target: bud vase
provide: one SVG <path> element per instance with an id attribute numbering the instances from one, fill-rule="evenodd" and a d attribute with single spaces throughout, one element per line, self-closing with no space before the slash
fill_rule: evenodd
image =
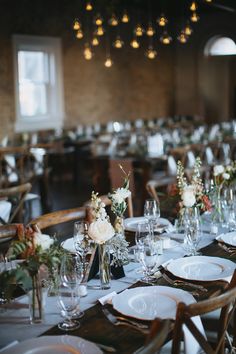
<path id="1" fill-rule="evenodd" d="M 43 319 L 43 301 L 42 286 L 40 278 L 37 273 L 36 275 L 32 275 L 32 288 L 33 289 L 28 292 L 29 305 L 30 317 L 30 323 L 33 324 L 37 323 L 41 323 Z"/>
<path id="2" fill-rule="evenodd" d="M 101 289 L 109 289 L 110 287 L 110 257 L 109 246 L 105 244 L 100 244 L 98 245 L 99 261 L 99 267 L 100 283 Z"/>
<path id="3" fill-rule="evenodd" d="M 217 223 L 222 223 L 224 220 L 223 212 L 222 208 L 221 193 L 221 188 L 218 186 L 216 186 L 213 198 L 213 207 L 212 220 L 213 222 L 219 224 Z"/>

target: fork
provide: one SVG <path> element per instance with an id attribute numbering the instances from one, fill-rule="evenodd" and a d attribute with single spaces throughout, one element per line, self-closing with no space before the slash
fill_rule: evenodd
<path id="1" fill-rule="evenodd" d="M 145 334 L 149 333 L 148 332 L 148 326 L 144 324 L 139 323 L 120 316 L 116 316 L 111 313 L 110 312 L 107 308 L 102 309 L 102 310 L 107 319 L 113 324 L 117 326 L 122 325 L 128 326 L 132 328 L 140 331 Z"/>
<path id="2" fill-rule="evenodd" d="M 164 279 L 172 285 L 177 286 L 187 286 L 192 288 L 203 292 L 207 292 L 208 290 L 203 286 L 198 284 L 194 284 L 190 282 L 187 282 L 182 280 L 176 279 L 174 280 L 169 277 L 166 273 L 163 273 L 162 275 Z"/>
<path id="3" fill-rule="evenodd" d="M 229 255 L 232 256 L 236 255 L 236 249 L 235 247 L 231 247 L 219 242 L 218 243 L 219 247 L 220 247 L 227 252 L 231 254 Z"/>

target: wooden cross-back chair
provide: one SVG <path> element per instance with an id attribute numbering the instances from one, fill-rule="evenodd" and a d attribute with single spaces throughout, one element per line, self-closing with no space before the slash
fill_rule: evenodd
<path id="1" fill-rule="evenodd" d="M 29 225 L 35 229 L 43 230 L 48 228 L 54 226 L 71 221 L 86 219 L 87 211 L 86 212 L 86 207 L 78 207 L 74 208 L 56 211 L 42 215 L 30 221 Z"/>
<path id="2" fill-rule="evenodd" d="M 236 313 L 235 309 L 236 303 L 236 270 L 235 270 L 231 281 L 226 291 L 220 295 L 200 302 L 188 305 L 181 303 L 178 304 L 174 329 L 172 349 L 172 354 L 176 354 L 180 353 L 180 344 L 182 336 L 182 328 L 184 324 L 189 330 L 206 354 L 221 354 L 225 353 L 225 346 L 227 341 L 231 349 L 236 347 Z M 219 319 L 215 324 L 215 332 L 217 332 L 217 342 L 212 344 L 210 342 L 200 331 L 191 319 L 195 316 L 201 316 L 216 310 L 220 310 L 220 315 Z M 232 325 L 232 330 L 233 336 L 231 339 L 228 333 L 230 325 Z"/>
<path id="3" fill-rule="evenodd" d="M 0 199 L 5 199 L 11 202 L 12 206 L 12 209 L 8 223 L 12 223 L 13 221 L 22 222 L 23 222 L 23 208 L 25 200 L 27 195 L 30 191 L 32 187 L 30 183 L 25 183 L 20 185 L 2 189 L 0 189 Z"/>
<path id="4" fill-rule="evenodd" d="M 153 320 L 151 325 L 150 330 L 146 338 L 146 342 L 144 346 L 138 350 L 135 351 L 135 354 L 153 354 L 158 352 L 158 351 L 162 346 L 166 340 L 171 329 L 171 321 L 169 320 L 161 320 L 157 318 Z"/>

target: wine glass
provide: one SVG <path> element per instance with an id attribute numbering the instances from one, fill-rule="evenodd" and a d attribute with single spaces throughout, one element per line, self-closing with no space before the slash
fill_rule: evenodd
<path id="1" fill-rule="evenodd" d="M 139 260 L 142 266 L 143 266 L 144 278 L 142 278 L 142 281 L 148 282 L 152 282 L 156 279 L 152 278 L 153 270 L 155 267 L 157 263 L 158 259 L 158 250 L 154 243 L 153 242 L 149 242 L 142 247 L 140 249 L 139 256 Z"/>
<path id="2" fill-rule="evenodd" d="M 68 253 L 68 254 L 63 257 L 62 259 L 60 271 L 60 279 L 62 284 L 73 289 L 78 293 L 78 297 L 77 310 L 73 315 L 74 318 L 79 318 L 83 317 L 84 313 L 83 311 L 80 311 L 79 306 L 79 299 L 80 289 L 79 289 L 83 275 L 83 266 L 78 255 L 76 255 Z"/>
<path id="3" fill-rule="evenodd" d="M 73 287 L 63 281 L 61 283 L 59 287 L 58 294 L 58 303 L 62 309 L 61 313 L 64 318 L 64 321 L 58 324 L 59 329 L 61 329 L 65 331 L 71 331 L 79 328 L 81 324 L 77 321 L 72 320 L 72 316 L 76 313 L 79 300 L 78 290 L 78 286 L 73 286 Z"/>
<path id="4" fill-rule="evenodd" d="M 138 223 L 135 235 L 135 241 L 137 246 L 141 247 L 146 243 L 147 243 L 151 236 L 151 231 L 150 222 L 149 224 L 148 220 L 145 220 L 139 223 Z"/>
<path id="5" fill-rule="evenodd" d="M 159 221 L 160 215 L 160 207 L 159 202 L 153 199 L 148 199 L 145 201 L 144 208 L 144 215 L 149 221 L 151 225 L 151 230 L 153 233 L 154 235 L 154 227 L 155 223 L 157 225 Z"/>

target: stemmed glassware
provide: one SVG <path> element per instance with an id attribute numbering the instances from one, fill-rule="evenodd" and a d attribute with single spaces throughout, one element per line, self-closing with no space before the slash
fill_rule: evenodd
<path id="1" fill-rule="evenodd" d="M 145 282 L 151 282 L 155 279 L 151 276 L 153 275 L 153 270 L 157 263 L 158 259 L 158 249 L 155 244 L 151 241 L 149 239 L 149 242 L 142 247 L 140 248 L 139 255 L 139 260 L 143 267 L 144 276 L 141 280 Z"/>
<path id="2" fill-rule="evenodd" d="M 72 287 L 67 283 L 61 282 L 61 283 L 58 290 L 58 302 L 62 310 L 61 313 L 65 319 L 64 320 L 64 321 L 58 324 L 59 328 L 65 331 L 71 331 L 76 329 L 80 327 L 80 323 L 77 321 L 72 320 L 72 317 L 76 312 L 79 300 L 79 297 L 78 292 L 76 287 Z"/>
<path id="3" fill-rule="evenodd" d="M 148 220 L 144 220 L 143 222 L 138 223 L 135 235 L 135 241 L 137 246 L 140 247 L 147 243 L 147 240 L 151 238 L 152 237 L 152 233 L 150 224 Z"/>
<path id="4" fill-rule="evenodd" d="M 157 225 L 159 221 L 160 215 L 160 207 L 159 202 L 153 199 L 148 199 L 145 201 L 144 208 L 144 214 L 145 218 L 149 220 L 151 226 L 151 230 L 154 235 L 155 224 L 156 225 Z"/>
<path id="5" fill-rule="evenodd" d="M 72 294 L 71 294 L 77 301 L 76 305 L 76 309 L 71 313 L 71 317 L 76 318 L 81 318 L 84 314 L 84 312 L 79 309 L 80 296 L 79 292 L 79 288 L 83 275 L 82 265 L 80 261 L 80 258 L 76 255 L 68 253 L 68 255 L 65 255 L 62 260 L 60 271 L 60 277 L 59 298 L 60 296 L 60 288 L 66 288 L 71 289 Z M 65 310 L 63 306 L 61 306 L 62 308 L 62 316 L 66 316 Z M 66 291 L 69 292 L 69 290 Z"/>

